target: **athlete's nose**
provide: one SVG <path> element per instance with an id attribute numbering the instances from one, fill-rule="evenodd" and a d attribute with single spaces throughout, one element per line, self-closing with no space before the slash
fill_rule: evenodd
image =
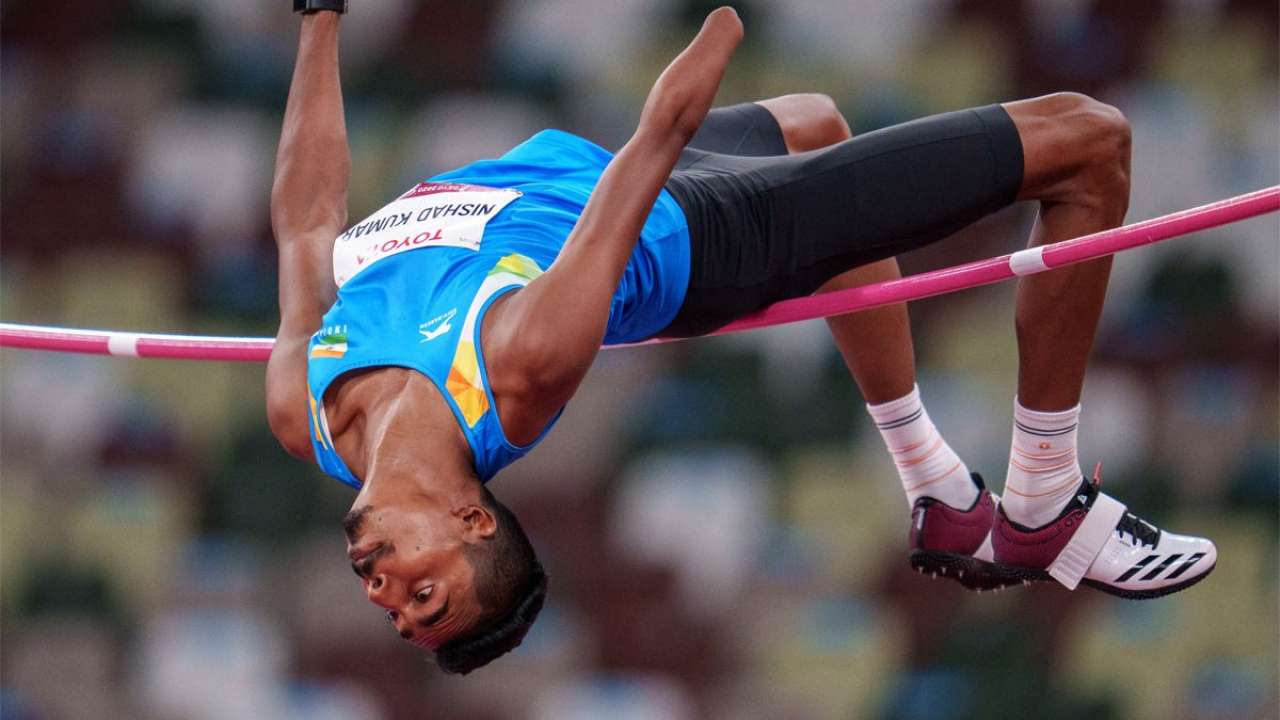
<path id="1" fill-rule="evenodd" d="M 366 583 L 366 589 L 368 597 L 371 602 L 392 610 L 393 606 L 388 600 L 389 590 L 389 584 L 385 575 L 380 572 L 370 577 Z"/>

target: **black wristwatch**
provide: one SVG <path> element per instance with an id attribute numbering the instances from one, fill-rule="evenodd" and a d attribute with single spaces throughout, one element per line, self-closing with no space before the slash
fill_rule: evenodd
<path id="1" fill-rule="evenodd" d="M 345 14 L 347 10 L 347 0 L 294 0 L 293 4 L 295 13 L 309 14 L 321 11 L 332 11 L 341 14 Z"/>

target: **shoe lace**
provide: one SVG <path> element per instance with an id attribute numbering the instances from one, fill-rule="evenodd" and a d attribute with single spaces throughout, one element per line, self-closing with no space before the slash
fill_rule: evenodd
<path id="1" fill-rule="evenodd" d="M 1159 538 L 1159 529 L 1132 513 L 1126 512 L 1118 522 L 1115 531 L 1120 534 L 1122 539 L 1127 535 L 1130 543 L 1136 546 L 1149 546 L 1154 550 Z"/>

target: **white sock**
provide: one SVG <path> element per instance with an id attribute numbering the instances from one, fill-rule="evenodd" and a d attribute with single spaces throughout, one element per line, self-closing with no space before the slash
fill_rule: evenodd
<path id="1" fill-rule="evenodd" d="M 1077 429 L 1081 406 L 1058 412 L 1043 412 L 1026 409 L 1015 398 L 1014 423 L 1010 461 L 1001 504 L 1010 519 L 1027 527 L 1038 528 L 1053 521 L 1078 489 L 1083 477 L 1077 456 Z"/>
<path id="2" fill-rule="evenodd" d="M 957 509 L 969 509 L 979 493 L 970 477 L 968 468 L 944 440 L 930 419 L 921 401 L 918 386 L 914 386 L 911 392 L 902 398 L 877 405 L 867 405 L 868 412 L 875 422 L 896 466 L 910 505 L 920 496 L 929 496 Z"/>

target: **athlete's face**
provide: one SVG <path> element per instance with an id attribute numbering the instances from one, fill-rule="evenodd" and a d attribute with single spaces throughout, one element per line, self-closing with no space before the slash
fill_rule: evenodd
<path id="1" fill-rule="evenodd" d="M 477 518 L 464 516 L 471 508 L 452 511 L 430 508 L 379 504 L 353 507 L 344 522 L 348 543 L 348 555 L 370 601 L 386 610 L 388 618 L 402 637 L 414 644 L 434 651 L 441 645 L 472 627 L 482 616 L 473 586 L 474 571 L 464 552 Z"/>

